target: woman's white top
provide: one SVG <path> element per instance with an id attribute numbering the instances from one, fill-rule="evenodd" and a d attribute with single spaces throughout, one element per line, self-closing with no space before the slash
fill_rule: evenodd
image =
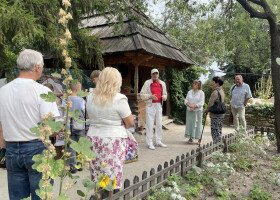
<path id="1" fill-rule="evenodd" d="M 122 119 L 127 117 L 132 113 L 129 106 L 127 97 L 123 94 L 117 93 L 112 103 L 108 103 L 104 106 L 100 106 L 93 101 L 93 93 L 91 93 L 87 99 L 86 107 L 89 119 L 90 126 L 87 135 L 89 136 L 108 137 L 112 137 L 127 138 L 127 132 L 124 126 L 121 125 Z"/>
<path id="2" fill-rule="evenodd" d="M 190 103 L 191 105 L 195 105 L 198 107 L 193 111 L 203 110 L 203 106 L 205 101 L 205 96 L 203 91 L 201 90 L 197 90 L 195 93 L 193 89 L 189 91 L 185 99 L 184 103 L 186 106 L 186 103 Z M 190 107 L 187 107 L 188 110 L 190 110 Z"/>

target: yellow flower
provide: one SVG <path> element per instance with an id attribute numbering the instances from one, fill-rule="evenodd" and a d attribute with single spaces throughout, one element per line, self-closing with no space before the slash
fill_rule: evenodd
<path id="1" fill-rule="evenodd" d="M 81 161 L 82 163 L 85 162 L 85 159 L 80 157 L 85 157 L 83 156 L 84 154 L 82 151 L 79 155 L 78 153 L 77 159 Z"/>
<path id="2" fill-rule="evenodd" d="M 67 79 L 68 81 L 72 81 L 73 80 L 72 75 L 69 75 Z"/>
<path id="3" fill-rule="evenodd" d="M 68 89 L 67 92 L 70 96 L 72 94 L 72 90 L 70 89 Z M 71 106 L 70 105 L 69 103 L 69 107 L 71 107 L 73 107 L 72 106 L 72 102 L 71 105 Z"/>
<path id="4" fill-rule="evenodd" d="M 71 131 L 69 129 L 67 132 L 67 135 L 71 135 Z"/>
<path id="5" fill-rule="evenodd" d="M 116 186 L 117 182 L 116 177 L 115 177 L 112 183 L 114 188 L 115 190 L 116 188 Z"/>
<path id="6" fill-rule="evenodd" d="M 70 7 L 71 5 L 71 3 L 67 0 L 62 0 L 63 5 L 67 6 L 65 7 Z"/>
<path id="7" fill-rule="evenodd" d="M 63 95 L 64 100 L 65 99 L 67 98 L 67 94 L 65 92 Z"/>
<path id="8" fill-rule="evenodd" d="M 105 175 L 101 180 L 99 183 L 99 185 L 101 188 L 105 188 L 110 182 L 110 181 L 109 177 Z"/>
<path id="9" fill-rule="evenodd" d="M 66 15 L 66 12 L 61 8 L 60 7 L 59 16 L 63 16 Z"/>
<path id="10" fill-rule="evenodd" d="M 71 34 L 69 30 L 70 29 L 66 29 L 65 36 L 66 38 L 71 39 Z"/>

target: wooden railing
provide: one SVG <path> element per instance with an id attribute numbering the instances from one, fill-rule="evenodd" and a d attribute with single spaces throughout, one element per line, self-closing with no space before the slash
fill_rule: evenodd
<path id="1" fill-rule="evenodd" d="M 232 133 L 222 137 L 221 141 L 215 144 L 211 142 L 188 153 L 177 156 L 175 160 L 171 159 L 170 162 L 165 162 L 163 166 L 162 165 L 158 165 L 157 169 L 152 168 L 149 173 L 145 170 L 142 174 L 141 181 L 138 176 L 135 176 L 132 183 L 127 178 L 124 182 L 124 189 L 114 194 L 112 197 L 106 198 L 108 200 L 125 199 L 123 200 L 137 199 L 135 198 L 145 199 L 152 192 L 150 187 L 158 187 L 162 185 L 165 185 L 168 178 L 171 174 L 175 174 L 183 176 L 187 173 L 187 171 L 191 170 L 193 165 L 201 167 L 203 162 L 209 160 L 212 156 L 211 154 L 218 151 L 227 152 L 229 151 L 229 146 L 236 142 L 236 135 Z M 272 129 L 265 129 L 256 127 L 247 129 L 247 134 L 252 135 L 259 130 L 264 133 Z"/>

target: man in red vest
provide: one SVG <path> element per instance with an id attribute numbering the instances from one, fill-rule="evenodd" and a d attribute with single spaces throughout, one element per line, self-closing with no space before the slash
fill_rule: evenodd
<path id="1" fill-rule="evenodd" d="M 162 147 L 166 147 L 166 145 L 161 142 L 162 138 L 162 105 L 163 101 L 166 101 L 167 97 L 166 85 L 163 81 L 159 80 L 159 73 L 158 69 L 152 69 L 151 72 L 151 79 L 147 80 L 144 84 L 141 90 L 140 95 L 141 95 L 141 99 L 145 101 L 146 105 L 146 142 L 148 146 L 149 149 L 154 150 L 155 148 L 153 144 L 153 129 L 154 121 L 156 121 L 155 135 L 156 137 L 156 145 Z"/>

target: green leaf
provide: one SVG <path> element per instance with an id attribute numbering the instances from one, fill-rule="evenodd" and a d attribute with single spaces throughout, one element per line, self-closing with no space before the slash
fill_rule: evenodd
<path id="1" fill-rule="evenodd" d="M 81 123 L 85 123 L 87 121 L 84 121 L 80 119 L 79 120 L 79 115 L 82 113 L 77 109 L 73 111 L 70 111 L 70 116 L 74 118 L 77 122 Z"/>
<path id="2" fill-rule="evenodd" d="M 56 72 L 55 72 L 51 74 L 51 76 L 59 78 L 61 78 L 61 74 L 60 74 Z"/>
<path id="3" fill-rule="evenodd" d="M 62 126 L 63 126 L 63 122 L 59 121 L 56 122 L 54 119 L 51 119 L 47 121 L 46 124 L 50 126 L 52 132 L 54 133 L 55 132 L 59 132 L 60 131 Z"/>
<path id="4" fill-rule="evenodd" d="M 81 190 L 77 190 L 77 194 L 82 197 L 85 197 L 84 191 L 83 193 Z"/>
<path id="5" fill-rule="evenodd" d="M 280 66 L 280 58 L 276 58 L 276 61 L 279 66 Z"/>
<path id="6" fill-rule="evenodd" d="M 89 140 L 89 139 L 85 137 L 81 137 L 78 142 L 76 142 L 72 140 L 71 141 L 70 147 L 76 151 L 76 152 L 80 154 L 82 151 L 83 155 L 81 155 L 81 159 L 84 159 L 86 155 L 89 159 L 94 159 L 95 154 L 91 151 L 90 146 L 91 148 L 92 144 Z"/>
<path id="7" fill-rule="evenodd" d="M 89 93 L 82 90 L 77 92 L 77 96 L 81 97 L 81 98 L 85 97 L 89 95 Z"/>
<path id="8" fill-rule="evenodd" d="M 56 95 L 52 92 L 48 92 L 48 94 L 42 94 L 39 96 L 47 102 L 55 102 L 56 100 Z"/>

